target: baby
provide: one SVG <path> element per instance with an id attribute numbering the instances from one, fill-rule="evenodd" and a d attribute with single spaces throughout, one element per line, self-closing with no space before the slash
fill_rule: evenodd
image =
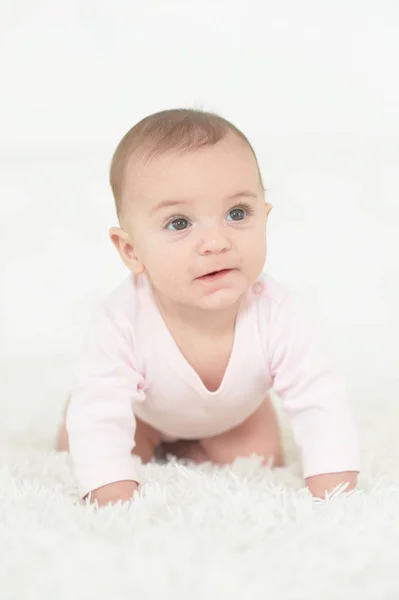
<path id="1" fill-rule="evenodd" d="M 341 483 L 348 483 L 347 491 L 356 487 L 359 465 L 359 446 L 356 426 L 346 396 L 345 383 L 319 350 L 315 335 L 284 286 L 262 271 L 266 260 L 266 223 L 272 206 L 265 201 L 265 191 L 255 153 L 246 136 L 232 124 L 214 113 L 178 108 L 150 115 L 135 125 L 120 141 L 112 160 L 110 178 L 120 227 L 110 229 L 110 237 L 130 275 L 99 303 L 89 330 L 66 411 L 66 420 L 58 434 L 57 449 L 71 451 L 80 496 L 104 504 L 130 499 L 139 485 L 132 452 L 148 463 L 158 451 L 199 462 L 208 461 L 221 465 L 255 453 L 271 466 L 284 465 L 279 426 L 269 394 L 273 387 L 289 420 L 300 453 L 303 476 L 312 495 L 320 497 Z"/>

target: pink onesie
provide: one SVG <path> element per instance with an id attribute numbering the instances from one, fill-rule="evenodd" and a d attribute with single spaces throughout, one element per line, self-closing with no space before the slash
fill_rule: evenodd
<path id="1" fill-rule="evenodd" d="M 304 477 L 326 473 L 359 470 L 359 447 L 357 429 L 346 395 L 345 381 L 341 375 L 333 370 L 318 346 L 315 333 L 295 305 L 289 291 L 268 274 L 262 274 L 243 299 L 237 318 L 233 350 L 219 390 L 209 391 L 178 348 L 155 303 L 151 287 L 145 275 L 137 277 L 131 275 L 100 302 L 86 339 L 77 370 L 67 416 L 70 449 L 81 496 L 99 487 L 120 480 L 138 480 L 131 452 L 134 445 L 135 415 L 161 432 L 165 440 L 184 439 L 199 439 L 219 434 L 236 426 L 248 417 L 260 406 L 270 388 L 276 393 L 290 421 L 295 441 L 300 450 Z"/>

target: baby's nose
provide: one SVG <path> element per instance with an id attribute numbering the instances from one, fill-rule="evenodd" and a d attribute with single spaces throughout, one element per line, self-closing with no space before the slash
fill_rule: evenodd
<path id="1" fill-rule="evenodd" d="M 219 253 L 230 248 L 231 246 L 229 239 L 222 232 L 217 230 L 213 230 L 212 232 L 203 237 L 200 243 L 200 251 L 202 254 L 211 253 Z"/>

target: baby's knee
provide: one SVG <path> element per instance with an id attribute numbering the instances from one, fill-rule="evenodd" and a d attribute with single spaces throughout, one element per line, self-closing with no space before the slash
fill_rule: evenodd
<path id="1" fill-rule="evenodd" d="M 135 442 L 132 453 L 140 457 L 143 463 L 147 463 L 154 457 L 156 449 L 159 445 L 161 441 L 161 433 L 153 427 L 136 417 L 136 423 L 134 440 Z"/>

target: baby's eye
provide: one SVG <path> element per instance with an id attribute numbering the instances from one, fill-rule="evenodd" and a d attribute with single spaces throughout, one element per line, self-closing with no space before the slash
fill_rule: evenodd
<path id="1" fill-rule="evenodd" d="M 231 217 L 231 220 L 235 221 L 239 221 L 244 219 L 247 213 L 248 212 L 244 209 L 246 208 L 238 207 L 233 209 L 228 213 L 228 217 Z"/>
<path id="2" fill-rule="evenodd" d="M 167 225 L 167 229 L 169 230 L 176 231 L 180 231 L 184 230 L 188 228 L 189 224 L 188 220 L 184 218 L 177 218 L 172 221 Z"/>

